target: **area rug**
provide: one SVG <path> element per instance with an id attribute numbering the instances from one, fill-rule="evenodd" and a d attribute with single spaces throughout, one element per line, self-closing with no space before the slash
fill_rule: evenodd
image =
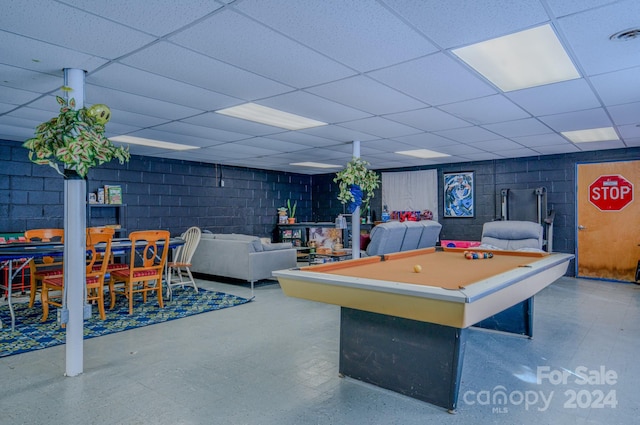
<path id="1" fill-rule="evenodd" d="M 199 289 L 197 293 L 191 288 L 182 289 L 178 288 L 173 291 L 172 301 L 165 300 L 165 307 L 160 309 L 154 296 L 149 296 L 146 303 L 142 303 L 142 299 L 135 300 L 133 316 L 128 314 L 128 301 L 120 296 L 113 310 L 106 309 L 106 320 L 100 320 L 96 306 L 93 307 L 92 316 L 84 322 L 84 338 L 87 339 L 178 319 L 197 314 L 237 306 L 247 303 L 252 300 L 224 293 Z M 38 301 L 31 309 L 27 303 L 14 303 L 14 308 L 16 319 L 15 331 L 11 331 L 11 316 L 7 305 L 0 306 L 0 316 L 3 326 L 0 330 L 0 357 L 4 357 L 58 345 L 65 343 L 65 331 L 55 320 L 55 309 L 50 313 L 48 322 L 40 323 L 42 310 Z M 105 305 L 109 305 L 108 295 Z"/>

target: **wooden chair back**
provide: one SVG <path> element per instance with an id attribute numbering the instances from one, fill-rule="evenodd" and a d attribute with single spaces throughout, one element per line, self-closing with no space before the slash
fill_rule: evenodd
<path id="1" fill-rule="evenodd" d="M 157 279 L 159 284 L 162 282 L 162 276 L 166 265 L 169 247 L 170 232 L 165 230 L 148 230 L 131 232 L 129 236 L 132 246 L 130 255 L 129 272 L 131 281 L 140 280 L 153 280 Z"/>
<path id="2" fill-rule="evenodd" d="M 86 231 L 86 239 L 87 259 L 86 274 L 87 278 L 94 277 L 101 280 L 103 286 L 105 276 L 108 270 L 109 260 L 111 257 L 111 246 L 114 233 L 114 229 L 108 228 L 88 228 Z"/>
<path id="3" fill-rule="evenodd" d="M 25 231 L 25 239 L 30 242 L 35 241 L 49 242 L 54 241 L 64 242 L 64 229 L 50 228 L 44 228 L 42 229 L 33 229 Z"/>

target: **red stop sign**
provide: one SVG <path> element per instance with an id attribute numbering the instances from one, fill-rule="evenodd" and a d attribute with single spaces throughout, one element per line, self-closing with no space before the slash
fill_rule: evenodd
<path id="1" fill-rule="evenodd" d="M 617 211 L 621 210 L 633 201 L 633 184 L 621 175 L 603 175 L 596 179 L 589 187 L 589 201 L 600 210 L 605 211 Z"/>

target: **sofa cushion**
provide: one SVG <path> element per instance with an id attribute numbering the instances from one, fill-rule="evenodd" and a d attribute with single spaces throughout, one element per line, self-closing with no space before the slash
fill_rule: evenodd
<path id="1" fill-rule="evenodd" d="M 262 246 L 263 251 L 273 251 L 292 248 L 292 243 L 288 242 L 284 242 L 280 243 L 263 243 Z"/>
<path id="2" fill-rule="evenodd" d="M 225 240 L 236 241 L 249 243 L 252 249 L 252 252 L 263 252 L 263 246 L 262 242 L 259 237 L 250 235 L 238 234 L 213 234 L 214 239 Z"/>

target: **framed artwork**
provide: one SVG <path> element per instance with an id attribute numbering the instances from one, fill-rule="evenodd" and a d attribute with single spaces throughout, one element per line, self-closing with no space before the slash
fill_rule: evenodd
<path id="1" fill-rule="evenodd" d="M 444 217 L 467 217 L 465 218 L 474 217 L 474 172 L 456 172 L 454 173 L 443 173 L 444 181 L 444 188 L 443 192 L 444 204 Z"/>

